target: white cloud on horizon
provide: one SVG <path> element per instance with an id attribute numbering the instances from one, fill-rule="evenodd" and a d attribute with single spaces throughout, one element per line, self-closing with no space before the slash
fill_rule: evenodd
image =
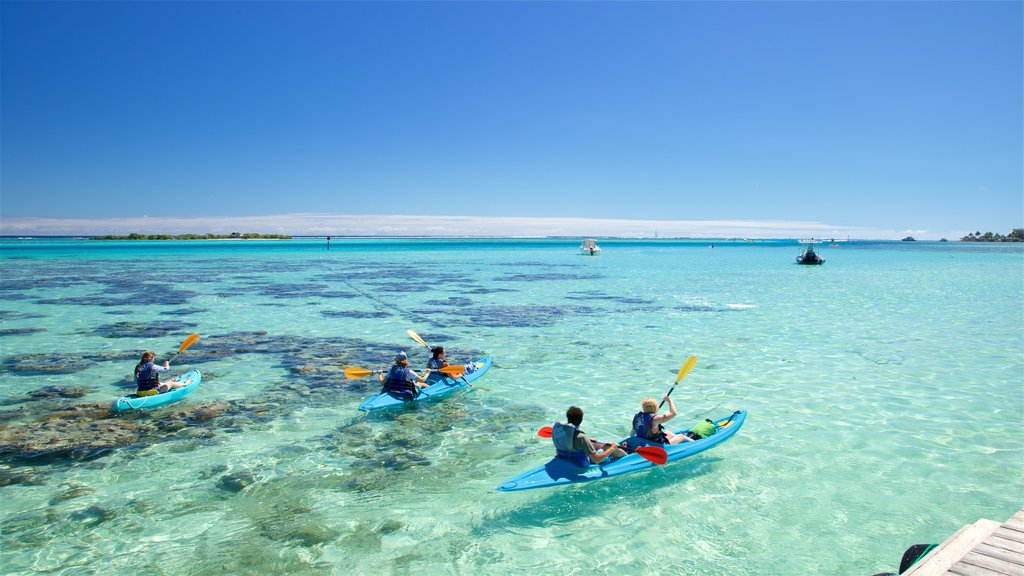
<path id="1" fill-rule="evenodd" d="M 233 232 L 246 232 L 300 236 L 433 236 L 456 237 L 540 237 L 544 236 L 637 237 L 736 238 L 786 239 L 791 238 L 811 238 L 899 239 L 909 235 L 922 239 L 938 239 L 941 235 L 923 230 L 883 230 L 860 227 L 838 226 L 816 222 L 757 220 L 648 220 L 527 217 L 383 215 L 357 215 L 310 213 L 262 216 L 101 218 L 0 217 L 0 236 L 86 236 L 112 234 L 123 235 L 135 232 L 146 234 L 229 234 Z"/>

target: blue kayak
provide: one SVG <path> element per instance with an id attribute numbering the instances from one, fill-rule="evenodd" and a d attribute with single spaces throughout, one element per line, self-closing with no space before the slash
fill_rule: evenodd
<path id="1" fill-rule="evenodd" d="M 147 409 L 167 405 L 183 398 L 199 387 L 202 378 L 201 374 L 197 369 L 192 369 L 174 379 L 180 382 L 189 381 L 188 386 L 172 389 L 165 393 L 155 395 L 140 397 L 132 395 L 119 398 L 113 405 L 113 409 L 119 411 Z"/>
<path id="2" fill-rule="evenodd" d="M 357 408 L 362 411 L 370 411 L 403 406 L 410 403 L 422 401 L 446 395 L 454 391 L 465 387 L 485 374 L 491 365 L 491 357 L 487 356 L 472 363 L 477 367 L 473 371 L 465 374 L 461 377 L 456 379 L 447 376 L 443 376 L 432 384 L 424 388 L 420 388 L 420 394 L 412 400 L 408 400 L 385 393 L 379 393 L 363 401 Z"/>
<path id="3" fill-rule="evenodd" d="M 500 491 L 513 491 L 540 488 L 593 481 L 648 469 L 657 465 L 638 454 L 634 453 L 615 460 L 606 459 L 599 465 L 592 465 L 588 468 L 580 468 L 565 459 L 554 458 L 544 465 L 530 470 L 507 481 L 496 489 Z M 730 416 L 715 420 L 716 434 L 698 440 L 674 445 L 657 444 L 634 436 L 623 440 L 635 449 L 641 446 L 659 446 L 665 449 L 667 456 L 667 463 L 692 456 L 711 448 L 731 438 L 743 424 L 747 413 L 741 409 Z M 676 433 L 686 432 L 682 430 Z"/>

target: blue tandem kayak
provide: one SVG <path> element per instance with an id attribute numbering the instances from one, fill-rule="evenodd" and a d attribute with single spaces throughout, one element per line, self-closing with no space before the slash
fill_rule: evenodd
<path id="1" fill-rule="evenodd" d="M 410 401 L 385 393 L 379 393 L 363 401 L 357 408 L 362 411 L 370 411 L 403 406 L 408 403 L 426 400 L 449 394 L 454 391 L 465 387 L 485 374 L 491 365 L 491 357 L 487 356 L 474 362 L 476 369 L 457 379 L 444 376 L 426 388 L 420 388 L 420 394 Z"/>
<path id="2" fill-rule="evenodd" d="M 140 397 L 133 395 L 122 397 L 115 401 L 113 408 L 118 411 L 147 409 L 170 404 L 183 398 L 198 388 L 202 378 L 201 374 L 197 369 L 192 369 L 177 377 L 177 381 L 183 382 L 190 379 L 188 386 L 173 389 L 165 393 L 155 395 Z"/>
<path id="3" fill-rule="evenodd" d="M 565 459 L 554 458 L 544 465 L 530 470 L 507 481 L 498 487 L 498 491 L 515 491 L 594 481 L 652 468 L 656 465 L 639 454 L 634 453 L 612 461 L 608 458 L 599 465 L 592 465 L 587 468 L 580 468 Z M 641 446 L 659 446 L 665 449 L 668 463 L 697 454 L 713 447 L 731 438 L 744 423 L 747 412 L 740 410 L 729 416 L 715 420 L 717 432 L 710 436 L 694 441 L 673 445 L 657 444 L 634 436 L 623 440 L 635 449 Z M 676 433 L 686 432 L 682 430 Z"/>

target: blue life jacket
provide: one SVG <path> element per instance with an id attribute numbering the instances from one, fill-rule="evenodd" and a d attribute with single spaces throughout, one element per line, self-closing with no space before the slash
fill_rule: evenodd
<path id="1" fill-rule="evenodd" d="M 143 391 L 155 389 L 160 385 L 158 373 L 154 368 L 154 362 L 148 362 L 140 366 L 137 366 L 135 378 L 138 391 Z"/>
<path id="2" fill-rule="evenodd" d="M 414 379 L 409 368 L 405 366 L 394 365 L 389 370 L 386 376 L 382 392 L 402 397 L 410 400 L 418 395 L 418 390 L 414 383 Z"/>
<path id="3" fill-rule="evenodd" d="M 664 443 L 665 439 L 663 434 L 660 429 L 656 432 L 651 432 L 651 424 L 655 414 L 643 412 L 638 412 L 634 417 L 632 423 L 632 431 L 633 435 L 656 443 Z"/>
<path id="4" fill-rule="evenodd" d="M 431 358 L 427 363 L 427 368 L 434 370 L 438 370 L 443 367 L 446 360 L 439 358 Z"/>
<path id="5" fill-rule="evenodd" d="M 571 424 L 555 423 L 552 429 L 552 439 L 556 448 L 556 457 L 562 459 L 566 460 L 581 468 L 585 468 L 589 467 L 591 463 L 587 453 L 574 447 L 574 441 L 577 436 L 584 433 L 575 426 Z"/>

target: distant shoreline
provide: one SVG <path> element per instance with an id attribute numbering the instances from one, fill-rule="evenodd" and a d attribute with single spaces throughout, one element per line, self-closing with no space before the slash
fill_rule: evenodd
<path id="1" fill-rule="evenodd" d="M 265 240 L 269 239 L 274 240 L 292 240 L 290 235 L 270 234 L 248 233 L 233 233 L 229 235 L 203 234 L 182 234 L 178 235 L 162 234 L 153 234 L 147 235 L 136 233 L 123 236 L 117 235 L 86 236 L 86 239 L 93 240 L 117 241 L 122 240 L 136 241 L 141 240 L 151 241 L 172 240 L 247 240 L 256 239 Z"/>

